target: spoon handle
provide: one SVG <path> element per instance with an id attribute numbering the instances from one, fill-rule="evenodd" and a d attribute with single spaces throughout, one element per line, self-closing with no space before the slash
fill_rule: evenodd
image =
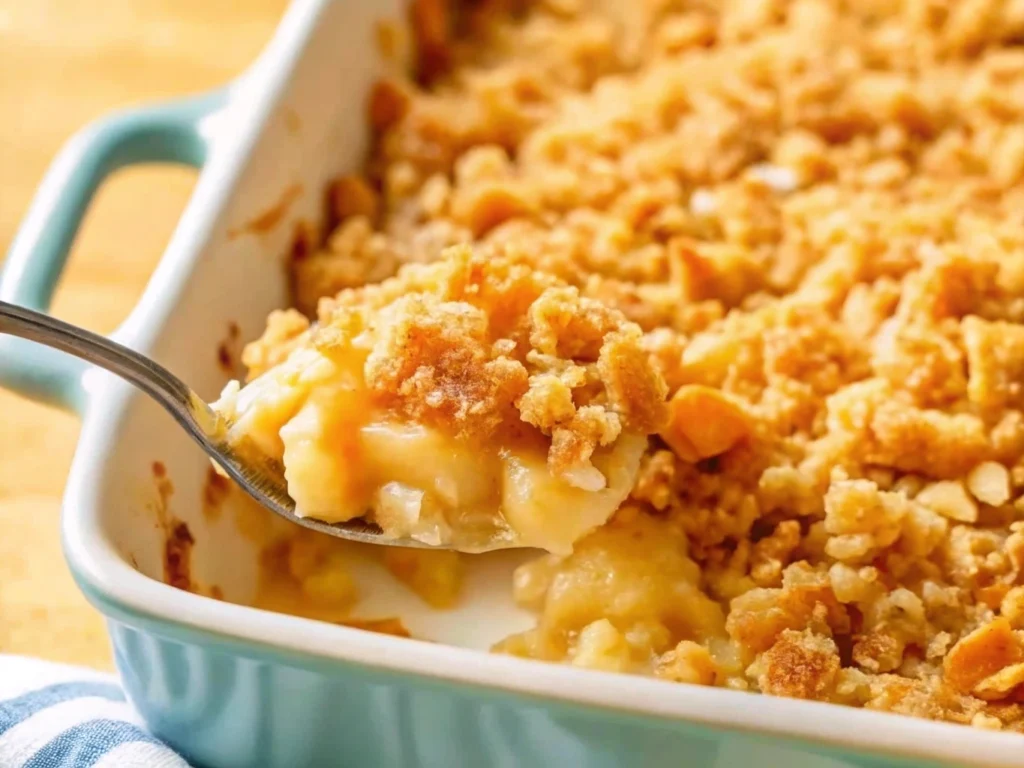
<path id="1" fill-rule="evenodd" d="M 292 522 L 327 534 L 362 542 L 422 548 L 428 546 L 414 539 L 390 539 L 382 536 L 379 528 L 360 519 L 334 524 L 296 514 L 295 503 L 288 493 L 287 482 L 279 462 L 267 456 L 249 441 L 233 444 L 228 441 L 227 423 L 183 382 L 162 366 L 143 355 L 106 338 L 36 311 L 0 301 L 0 332 L 16 336 L 54 348 L 96 365 L 122 378 L 147 394 L 166 410 L 222 469 L 259 503 Z"/>
<path id="2" fill-rule="evenodd" d="M 57 349 L 100 367 L 124 379 L 143 391 L 164 408 L 205 448 L 216 450 L 208 430 L 218 421 L 216 415 L 192 391 L 187 385 L 162 366 L 142 355 L 109 339 L 39 312 L 5 302 L 0 301 L 0 332 L 16 336 Z"/>
<path id="3" fill-rule="evenodd" d="M 54 348 L 96 365 L 122 378 L 148 395 L 167 411 L 224 471 L 256 500 L 276 513 L 308 527 L 322 527 L 337 535 L 349 535 L 317 521 L 300 519 L 295 516 L 294 503 L 288 494 L 282 471 L 270 459 L 246 445 L 236 446 L 227 441 L 227 426 L 222 418 L 217 414 L 183 382 L 165 368 L 143 355 L 115 342 L 42 313 L 0 301 L 0 331 Z"/>

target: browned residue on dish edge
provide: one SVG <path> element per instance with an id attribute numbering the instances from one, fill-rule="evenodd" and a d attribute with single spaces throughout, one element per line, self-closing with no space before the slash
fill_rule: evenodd
<path id="1" fill-rule="evenodd" d="M 207 470 L 203 491 L 203 499 L 202 510 L 205 518 L 209 520 L 215 520 L 220 517 L 223 509 L 223 504 L 231 492 L 232 486 L 230 480 L 219 473 L 211 465 Z"/>
<path id="2" fill-rule="evenodd" d="M 293 235 L 289 258 L 291 262 L 300 261 L 308 257 L 315 247 L 318 237 L 315 229 L 309 222 L 301 221 L 296 224 Z"/>
<path id="3" fill-rule="evenodd" d="M 166 583 L 183 590 L 192 591 L 193 587 L 191 579 L 191 550 L 195 542 L 186 523 L 175 520 L 173 526 L 169 532 L 165 541 L 164 575 Z"/>
<path id="4" fill-rule="evenodd" d="M 158 496 L 155 511 L 158 526 L 162 529 L 164 537 L 163 574 L 165 583 L 187 591 L 195 591 L 191 576 L 191 553 L 194 539 L 186 523 L 174 517 L 169 508 L 170 499 L 174 492 L 174 487 L 169 478 L 166 466 L 161 461 L 154 461 L 151 468 Z"/>
<path id="5" fill-rule="evenodd" d="M 233 321 L 228 322 L 228 330 L 227 337 L 218 344 L 217 349 L 217 357 L 218 367 L 226 374 L 232 376 L 237 376 L 236 368 L 240 356 L 239 349 L 240 327 Z"/>
<path id="6" fill-rule="evenodd" d="M 282 116 L 285 127 L 287 131 L 290 135 L 296 135 L 300 133 L 302 128 L 302 121 L 297 111 L 290 107 L 284 107 L 282 111 Z"/>
<path id="7" fill-rule="evenodd" d="M 224 373 L 230 374 L 233 370 L 234 366 L 233 358 L 230 350 L 224 342 L 221 342 L 217 348 L 217 357 L 218 365 Z"/>
<path id="8" fill-rule="evenodd" d="M 155 509 L 157 520 L 157 524 L 161 527 L 166 529 L 167 525 L 169 500 L 174 491 L 173 485 L 168 476 L 166 467 L 161 461 L 153 461 L 151 468 L 155 483 L 158 497 Z"/>
<path id="9" fill-rule="evenodd" d="M 303 184 L 295 183 L 286 188 L 276 203 L 239 227 L 229 230 L 228 235 L 229 239 L 233 239 L 243 234 L 266 234 L 279 224 L 284 218 L 292 204 L 300 197 L 303 191 Z"/>
<path id="10" fill-rule="evenodd" d="M 414 0 L 409 7 L 409 20 L 416 46 L 417 55 L 416 72 L 419 81 L 423 84 L 429 84 L 447 71 L 451 63 L 451 46 L 453 30 L 453 17 L 451 5 L 444 0 Z"/>
<path id="11" fill-rule="evenodd" d="M 400 65 L 402 57 L 407 45 L 407 33 L 404 26 L 392 20 L 382 20 L 377 22 L 374 29 L 377 49 L 382 58 L 387 62 Z"/>

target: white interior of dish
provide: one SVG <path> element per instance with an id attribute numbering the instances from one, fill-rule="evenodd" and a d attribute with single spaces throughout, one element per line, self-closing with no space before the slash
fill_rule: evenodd
<path id="1" fill-rule="evenodd" d="M 402 2 L 391 0 L 377 4 L 328 3 L 302 57 L 284 86 L 249 154 L 232 195 L 180 289 L 175 308 L 149 344 L 129 324 L 119 336 L 150 353 L 208 399 L 214 399 L 230 377 L 218 362 L 218 347 L 226 342 L 236 367 L 241 345 L 260 334 L 268 311 L 288 306 L 287 278 L 283 265 L 299 221 L 318 221 L 329 181 L 340 173 L 358 169 L 367 151 L 365 96 L 386 65 L 377 51 L 375 24 L 396 17 Z M 235 504 L 230 496 L 219 516 L 208 520 L 201 510 L 208 465 L 203 455 L 159 407 L 140 395 L 129 401 L 103 482 L 100 524 L 121 553 L 145 575 L 162 580 L 164 532 L 157 515 L 158 498 L 152 463 L 162 462 L 174 489 L 167 508 L 172 516 L 186 522 L 195 540 L 191 573 L 199 584 L 219 586 L 227 600 L 248 604 L 255 594 L 258 548 L 237 530 Z M 387 573 L 374 557 L 356 558 L 354 572 L 363 597 L 353 615 L 370 618 L 398 615 L 416 637 L 482 648 L 529 623 L 529 617 L 515 609 L 510 600 L 511 569 L 528 554 L 508 552 L 473 558 L 460 608 L 436 612 Z M 237 128 L 251 118 L 250 83 L 241 82 L 233 109 L 210 128 L 225 148 L 238 142 Z M 291 188 L 302 192 L 272 229 L 259 233 L 243 231 L 246 223 L 278 204 Z M 229 342 L 229 324 L 236 323 L 241 332 L 236 343 Z M 258 64 L 248 78 L 256 86 L 264 67 Z M 337 45 L 344 24 L 346 45 Z M 151 290 L 161 282 L 156 275 Z"/>

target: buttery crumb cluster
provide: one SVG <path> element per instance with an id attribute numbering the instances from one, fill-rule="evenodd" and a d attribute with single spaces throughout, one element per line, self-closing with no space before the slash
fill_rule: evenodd
<path id="1" fill-rule="evenodd" d="M 338 223 L 320 250 L 294 262 L 298 309 L 357 325 L 387 297 L 404 313 L 393 344 L 371 364 L 371 377 L 415 418 L 444 419 L 477 432 L 516 416 L 553 436 L 552 466 L 571 466 L 621 429 L 623 414 L 659 434 L 651 439 L 631 494 L 613 518 L 562 556 L 548 555 L 519 568 L 512 586 L 518 602 L 537 613 L 537 627 L 500 643 L 501 652 L 687 682 L 842 703 L 992 728 L 1024 729 L 1024 118 L 1024 4 L 1010 0 L 737 0 L 651 1 L 539 0 L 515 8 L 418 2 L 411 79 L 397 74 L 374 88 L 369 111 L 377 142 L 363 175 L 340 179 L 331 194 Z M 255 372 L 276 361 L 307 325 L 295 311 L 273 317 L 266 337 L 246 354 Z M 530 320 L 497 336 L 480 331 L 517 314 Z M 489 300 L 490 279 L 508 287 L 509 299 Z M 443 276 L 444 288 L 423 292 L 415 287 Z M 490 405 L 513 402 L 517 415 Z"/>

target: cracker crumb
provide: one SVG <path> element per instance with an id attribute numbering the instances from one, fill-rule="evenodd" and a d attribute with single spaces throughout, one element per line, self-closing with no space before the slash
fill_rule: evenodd
<path id="1" fill-rule="evenodd" d="M 681 641 L 676 647 L 659 658 L 654 669 L 654 674 L 658 677 L 676 682 L 681 682 L 700 685 L 713 685 L 718 674 L 715 662 L 707 648 L 693 641 Z"/>
<path id="2" fill-rule="evenodd" d="M 1006 503 L 1010 498 L 1011 493 L 1009 472 L 1004 466 L 996 462 L 988 461 L 978 465 L 967 475 L 966 484 L 972 495 L 979 501 L 994 506 L 999 506 Z"/>
<path id="3" fill-rule="evenodd" d="M 751 672 L 756 677 L 758 686 L 763 692 L 794 698 L 828 700 L 835 688 L 840 667 L 840 661 L 836 645 L 830 638 L 816 635 L 808 629 L 803 631 L 785 630 L 778 639 L 758 660 L 752 667 Z"/>

